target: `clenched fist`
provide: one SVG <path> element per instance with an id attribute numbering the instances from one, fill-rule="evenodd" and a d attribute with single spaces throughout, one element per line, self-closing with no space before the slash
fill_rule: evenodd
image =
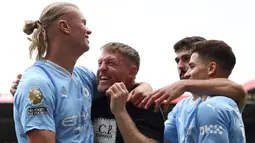
<path id="1" fill-rule="evenodd" d="M 116 83 L 114 84 L 106 91 L 106 95 L 109 96 L 110 96 L 110 108 L 112 113 L 116 116 L 120 115 L 121 113 L 126 111 L 126 103 L 128 96 L 129 93 L 127 89 L 126 88 L 125 84 L 122 81 L 121 83 Z"/>

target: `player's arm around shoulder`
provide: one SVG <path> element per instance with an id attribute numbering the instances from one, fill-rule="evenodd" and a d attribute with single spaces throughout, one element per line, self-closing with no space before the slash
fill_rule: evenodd
<path id="1" fill-rule="evenodd" d="M 238 89 L 239 87 L 240 94 L 238 102 L 238 106 L 241 112 L 243 111 L 247 103 L 247 101 L 248 91 L 241 85 L 237 85 Z"/>
<path id="2" fill-rule="evenodd" d="M 217 104 L 214 100 L 208 100 L 207 98 L 207 100 L 203 102 L 198 106 L 197 115 L 197 127 L 199 130 L 199 143 L 208 143 L 229 142 L 229 131 L 231 119 L 231 112 L 227 103 L 222 103 L 218 102 Z"/>
<path id="3" fill-rule="evenodd" d="M 247 104 L 247 99 L 248 93 L 246 89 L 245 89 L 243 85 L 239 84 L 229 80 L 230 84 L 229 82 L 228 88 L 226 88 L 226 92 L 227 91 L 231 94 L 227 97 L 229 97 L 238 103 L 238 108 L 239 106 L 240 111 L 244 111 L 242 110 L 244 109 L 246 104 Z"/>
<path id="4" fill-rule="evenodd" d="M 55 109 L 54 100 L 55 102 L 54 93 L 54 89 L 46 79 L 40 76 L 23 76 L 16 91 L 14 99 L 14 116 L 15 126 L 21 126 L 16 128 L 16 132 L 22 134 L 26 134 L 29 142 L 32 143 L 40 143 L 47 142 L 51 143 L 55 142 L 55 122 L 53 113 Z M 21 129 L 18 132 L 17 129 Z"/>
<path id="5" fill-rule="evenodd" d="M 199 95 L 217 95 L 226 96 L 236 101 L 239 105 L 239 109 L 245 108 L 244 107 L 247 101 L 247 92 L 245 88 L 241 85 L 230 80 L 225 78 L 213 78 L 215 79 L 201 80 L 183 80 L 184 83 L 185 81 L 185 85 L 186 91 L 193 92 L 191 93 L 196 93 Z"/>

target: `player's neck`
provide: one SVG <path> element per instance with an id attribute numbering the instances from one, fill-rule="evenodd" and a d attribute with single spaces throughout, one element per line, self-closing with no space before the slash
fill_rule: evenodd
<path id="1" fill-rule="evenodd" d="M 200 96 L 193 94 L 192 95 L 193 97 L 193 101 L 198 100 L 196 99 L 200 98 Z"/>
<path id="2" fill-rule="evenodd" d="M 202 101 L 205 101 L 206 100 L 208 96 L 203 96 L 205 95 L 201 96 L 194 94 L 192 94 L 193 98 L 193 102 L 194 101 L 201 97 Z"/>
<path id="3" fill-rule="evenodd" d="M 58 65 L 66 70 L 72 75 L 74 67 L 78 58 L 73 57 L 70 53 L 66 52 L 63 50 L 59 50 L 57 51 L 52 51 L 49 53 L 47 53 L 47 57 L 46 55 L 45 59 L 50 61 Z"/>
<path id="4" fill-rule="evenodd" d="M 71 74 L 73 73 L 74 65 L 76 64 L 76 60 L 75 59 L 71 59 L 67 57 L 69 56 L 64 57 L 63 55 L 59 56 L 60 55 L 56 56 L 50 56 L 45 59 L 48 60 L 54 63 L 63 68 L 69 72 Z"/>
<path id="5" fill-rule="evenodd" d="M 203 102 L 204 101 L 206 100 L 208 96 L 203 96 L 201 97 Z"/>

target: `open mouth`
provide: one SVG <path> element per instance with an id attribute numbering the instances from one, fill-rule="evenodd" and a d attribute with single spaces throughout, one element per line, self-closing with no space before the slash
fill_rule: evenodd
<path id="1" fill-rule="evenodd" d="M 101 82 L 105 82 L 111 79 L 109 76 L 103 76 L 103 75 L 99 77 L 99 81 Z"/>
<path id="2" fill-rule="evenodd" d="M 89 39 L 88 41 L 89 37 L 90 36 L 85 36 L 86 41 L 89 43 Z"/>

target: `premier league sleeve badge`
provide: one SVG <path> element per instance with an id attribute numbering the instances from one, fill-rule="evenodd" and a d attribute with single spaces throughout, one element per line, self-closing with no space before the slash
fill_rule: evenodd
<path id="1" fill-rule="evenodd" d="M 42 103 L 43 99 L 43 95 L 39 87 L 37 86 L 35 86 L 31 88 L 29 92 L 29 102 L 34 105 L 40 105 Z"/>

